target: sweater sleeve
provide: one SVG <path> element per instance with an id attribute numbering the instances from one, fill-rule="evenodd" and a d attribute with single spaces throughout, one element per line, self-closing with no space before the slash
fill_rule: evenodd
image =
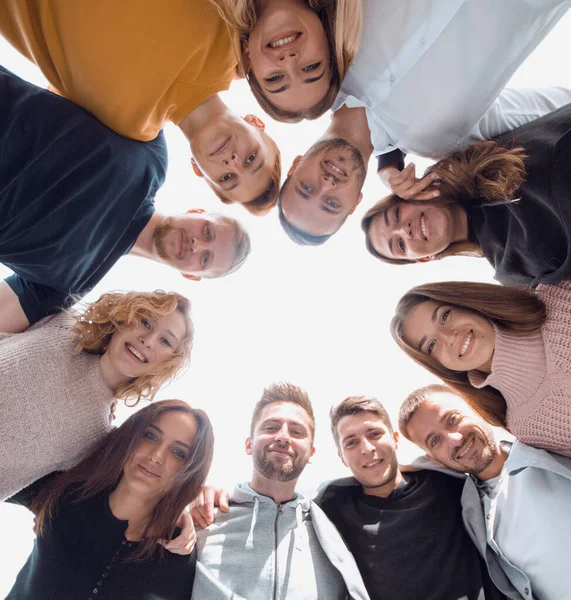
<path id="1" fill-rule="evenodd" d="M 11 497 L 4 500 L 7 502 L 23 506 L 29 509 L 32 503 L 43 489 L 57 479 L 57 478 L 61 473 L 61 471 L 56 471 L 45 476 L 29 485 L 18 492 Z"/>
<path id="2" fill-rule="evenodd" d="M 571 372 L 571 280 L 565 280 L 553 285 L 541 284 L 535 289 L 545 304 L 547 313 L 547 318 L 542 330 L 549 362 L 553 361 L 557 371 Z"/>

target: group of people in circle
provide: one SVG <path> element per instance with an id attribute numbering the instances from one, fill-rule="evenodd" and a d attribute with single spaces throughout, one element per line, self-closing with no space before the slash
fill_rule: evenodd
<path id="1" fill-rule="evenodd" d="M 504 90 L 512 74 L 571 6 L 571 0 L 461 0 L 419 3 L 412 0 L 107 0 L 6 0 L 0 4 L 0 34 L 42 71 L 51 89 L 40 89 L 0 66 L 0 261 L 14 272 L 0 284 L 0 350 L 3 447 L 0 498 L 27 506 L 37 517 L 38 539 L 8 598 L 190 598 L 405 598 L 566 598 L 571 585 L 565 566 L 565 541 L 556 541 L 558 529 L 570 524 L 564 502 L 571 497 L 571 300 L 567 200 L 571 179 L 571 89 Z M 313 503 L 295 491 L 296 481 L 313 453 L 314 417 L 307 393 L 288 383 L 269 386 L 255 408 L 245 450 L 254 460 L 252 480 L 233 491 L 230 513 L 224 491 L 204 487 L 213 456 L 214 436 L 207 414 L 178 399 L 150 402 L 117 427 L 112 426 L 118 400 L 135 408 L 188 367 L 193 339 L 189 299 L 175 292 L 110 292 L 81 307 L 73 306 L 127 253 L 172 266 L 190 281 L 225 276 L 241 268 L 251 250 L 249 234 L 235 218 L 194 208 L 174 217 L 156 212 L 153 199 L 168 173 L 163 127 L 168 120 L 177 125 L 190 143 L 192 169 L 224 204 L 241 204 L 253 215 L 277 218 L 293 243 L 309 246 L 325 244 L 359 205 L 369 163 L 375 156 L 379 178 L 392 192 L 369 209 L 361 222 L 367 250 L 382 262 L 404 265 L 459 255 L 487 258 L 500 285 L 462 282 L 429 283 L 412 288 L 398 303 L 390 332 L 402 350 L 445 384 L 414 391 L 400 408 L 399 431 L 425 451 L 428 459 L 407 472 L 396 461 L 398 434 L 379 400 L 355 395 L 331 409 L 331 428 L 340 456 L 355 478 L 325 485 Z M 238 116 L 218 97 L 236 77 L 246 79 L 260 107 L 275 120 L 291 123 L 317 118 L 332 108 L 331 122 L 320 139 L 294 161 L 284 180 L 279 148 L 257 115 Z M 406 152 L 436 159 L 423 176 L 405 165 Z M 522 520 L 527 541 L 546 535 L 539 551 L 517 543 Z M 497 442 L 490 425 L 502 427 L 517 439 L 513 444 Z M 197 537 L 185 506 L 194 501 L 193 520 L 206 528 Z M 545 505 L 548 519 L 535 518 L 531 509 Z M 417 536 L 422 537 L 416 558 L 409 556 Z M 213 503 L 222 508 L 213 525 Z M 443 560 L 450 566 L 437 578 Z"/>

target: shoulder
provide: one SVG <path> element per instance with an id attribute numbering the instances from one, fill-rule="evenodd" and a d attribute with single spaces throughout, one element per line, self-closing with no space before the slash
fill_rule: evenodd
<path id="1" fill-rule="evenodd" d="M 351 477 L 347 477 L 328 481 L 321 484 L 318 489 L 315 497 L 313 500 L 318 506 L 322 506 L 322 503 L 332 499 L 345 497 L 360 490 L 361 486 L 355 478 Z"/>

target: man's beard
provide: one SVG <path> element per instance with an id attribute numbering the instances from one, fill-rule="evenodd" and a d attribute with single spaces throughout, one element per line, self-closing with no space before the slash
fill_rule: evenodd
<path id="1" fill-rule="evenodd" d="M 166 261 L 170 260 L 171 258 L 168 253 L 166 247 L 166 238 L 168 234 L 175 230 L 173 225 L 174 219 L 171 217 L 166 217 L 158 223 L 153 233 L 152 243 L 157 255 L 162 259 Z"/>
<path id="2" fill-rule="evenodd" d="M 464 465 L 464 471 L 472 475 L 477 476 L 489 466 L 496 457 L 498 449 L 492 431 L 483 430 L 480 436 L 474 435 L 476 439 L 480 439 L 484 441 L 482 452 L 469 468 Z"/>
<path id="3" fill-rule="evenodd" d="M 291 456 L 291 462 L 277 466 L 267 456 L 268 446 L 264 448 L 258 449 L 254 452 L 253 457 L 254 468 L 267 479 L 283 482 L 287 482 L 297 479 L 303 471 L 309 460 L 309 456 L 303 459 L 296 455 Z"/>
<path id="4" fill-rule="evenodd" d="M 309 157 L 331 150 L 340 150 L 349 155 L 343 157 L 347 160 L 350 166 L 356 170 L 356 175 L 359 187 L 362 187 L 367 173 L 363 157 L 358 148 L 343 138 L 337 138 L 329 140 L 323 140 L 315 143 L 308 151 L 305 156 Z"/>

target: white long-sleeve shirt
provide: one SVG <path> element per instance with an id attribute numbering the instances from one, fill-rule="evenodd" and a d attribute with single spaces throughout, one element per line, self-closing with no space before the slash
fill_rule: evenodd
<path id="1" fill-rule="evenodd" d="M 344 104 L 350 107 L 365 106 L 376 157 L 396 149 L 438 159 L 478 139 L 486 139 L 514 128 L 571 101 L 571 91 L 561 88 L 538 90 L 502 90 L 519 66 L 571 6 L 571 0 L 364 0 L 364 27 L 361 48 L 343 83 L 333 108 L 337 110 Z"/>

